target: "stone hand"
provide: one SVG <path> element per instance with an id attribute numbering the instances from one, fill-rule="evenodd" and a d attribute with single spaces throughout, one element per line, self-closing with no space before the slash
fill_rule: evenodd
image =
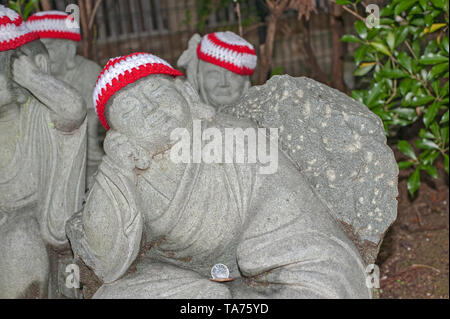
<path id="1" fill-rule="evenodd" d="M 30 58 L 24 55 L 22 55 L 15 59 L 12 65 L 12 70 L 13 80 L 21 86 L 27 88 L 35 81 L 33 75 L 39 72 L 36 66 L 30 59 Z"/>
<path id="2" fill-rule="evenodd" d="M 110 131 L 107 135 L 104 142 L 104 148 L 105 152 L 114 162 L 127 171 L 132 171 L 135 167 L 142 170 L 147 169 L 150 165 L 150 157 L 145 150 L 129 140 L 127 136 L 114 131 Z"/>

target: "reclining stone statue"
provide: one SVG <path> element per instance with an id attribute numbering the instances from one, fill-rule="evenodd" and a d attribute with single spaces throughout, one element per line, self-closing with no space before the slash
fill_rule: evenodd
<path id="1" fill-rule="evenodd" d="M 103 128 L 99 124 L 92 101 L 92 96 L 96 81 L 101 71 L 101 67 L 96 63 L 76 54 L 76 43 L 81 40 L 80 29 L 66 12 L 58 11 L 43 11 L 31 15 L 26 22 L 28 28 L 39 35 L 41 40 L 49 52 L 51 74 L 57 78 L 74 87 L 83 97 L 87 107 L 88 131 L 87 167 L 86 171 L 87 185 L 91 182 L 103 155 L 99 133 L 102 133 Z"/>
<path id="2" fill-rule="evenodd" d="M 184 138 L 174 140 L 173 132 L 182 128 L 196 141 L 196 134 L 205 137 L 203 152 L 208 144 L 208 128 L 217 135 L 232 128 L 250 131 L 257 128 L 252 122 L 221 113 L 216 113 L 213 108 L 201 103 L 198 95 L 189 83 L 178 77 L 181 73 L 170 67 L 168 63 L 150 54 L 139 53 L 110 60 L 99 79 L 94 95 L 99 119 L 108 131 L 104 143 L 105 154 L 83 210 L 73 216 L 65 226 L 74 253 L 104 282 L 93 298 L 371 298 L 371 291 L 366 285 L 365 265 L 356 247 L 346 235 L 328 208 L 315 193 L 306 178 L 278 148 L 269 148 L 276 154 L 278 169 L 271 174 L 260 174 L 263 163 L 250 161 L 250 143 L 236 143 L 224 148 L 224 156 L 239 146 L 245 145 L 246 162 L 214 162 L 198 161 L 173 162 L 174 153 L 179 154 L 179 144 Z M 220 282 L 210 280 L 211 267 L 221 263 L 228 267 L 232 281 Z M 195 132 L 200 122 L 203 133 Z M 272 135 L 266 135 L 267 140 L 273 141 Z M 191 156 L 196 156 L 194 144 Z"/>
<path id="3" fill-rule="evenodd" d="M 0 298 L 41 297 L 59 297 L 63 292 L 74 296 L 74 291 L 61 291 L 58 285 L 58 277 L 65 262 L 72 257 L 65 231 L 65 223 L 70 215 L 81 208 L 85 187 L 86 125 L 85 121 L 86 111 L 83 100 L 79 94 L 65 83 L 48 74 L 49 60 L 47 51 L 36 35 L 26 28 L 20 17 L 10 9 L 0 6 L 1 33 L 0 38 L 0 249 Z"/>
<path id="4" fill-rule="evenodd" d="M 251 86 L 250 77 L 254 72 L 257 62 L 257 58 L 256 53 L 252 45 L 234 33 L 227 30 L 227 32 L 218 32 L 207 34 L 202 39 L 200 35 L 196 34 L 190 39 L 188 48 L 181 56 L 178 61 L 178 67 L 186 69 L 187 78 L 193 87 L 198 91 L 203 102 L 212 106 L 218 110 L 222 107 L 236 103 L 247 90 Z"/>

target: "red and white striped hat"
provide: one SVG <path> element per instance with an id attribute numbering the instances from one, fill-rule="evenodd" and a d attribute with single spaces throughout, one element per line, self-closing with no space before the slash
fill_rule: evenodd
<path id="1" fill-rule="evenodd" d="M 5 51 L 12 50 L 32 41 L 39 39 L 39 36 L 27 28 L 21 17 L 14 11 L 1 5 L 0 6 L 0 52 Z"/>
<path id="2" fill-rule="evenodd" d="M 251 75 L 254 73 L 257 63 L 257 57 L 256 52 L 253 46 L 245 40 L 233 32 L 228 31 L 226 32 L 217 32 L 208 34 L 203 37 L 197 49 L 198 58 L 205 61 L 224 68 L 240 75 Z"/>
<path id="3" fill-rule="evenodd" d="M 104 115 L 105 107 L 109 99 L 117 92 L 128 85 L 135 82 L 144 77 L 154 74 L 161 74 L 170 75 L 176 77 L 184 74 L 175 69 L 168 63 L 164 60 L 151 54 L 139 52 L 121 57 L 110 59 L 99 76 L 94 90 L 93 99 L 95 108 L 100 121 L 105 128 L 109 131 L 109 126 Z"/>
<path id="4" fill-rule="evenodd" d="M 40 38 L 46 38 L 65 39 L 75 41 L 81 41 L 80 29 L 79 26 L 74 28 L 71 24 L 74 22 L 74 18 L 65 12 L 59 11 L 44 11 L 33 14 L 29 17 L 26 22 L 27 27 L 31 30 L 39 34 Z"/>

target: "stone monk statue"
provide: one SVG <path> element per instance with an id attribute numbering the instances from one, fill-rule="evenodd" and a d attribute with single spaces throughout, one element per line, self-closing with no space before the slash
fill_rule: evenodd
<path id="1" fill-rule="evenodd" d="M 47 51 L 36 35 L 26 28 L 19 15 L 4 6 L 0 7 L 0 115 L 0 298 L 43 297 L 58 297 L 62 292 L 58 287 L 58 276 L 63 260 L 71 257 L 65 230 L 65 223 L 72 213 L 80 209 L 85 189 L 86 141 L 86 110 L 82 97 L 64 82 L 58 80 L 49 74 L 49 60 Z"/>
<path id="2" fill-rule="evenodd" d="M 250 77 L 254 72 L 257 64 L 257 57 L 256 52 L 252 45 L 242 38 L 233 32 L 228 31 L 226 32 L 218 32 L 207 34 L 202 38 L 197 34 L 193 35 L 189 42 L 188 48 L 181 56 L 178 61 L 178 67 L 186 69 L 187 78 L 193 87 L 198 91 L 203 102 L 212 106 L 218 111 L 223 107 L 236 103 L 249 88 L 251 86 Z"/>
<path id="3" fill-rule="evenodd" d="M 179 78 L 181 74 L 160 58 L 144 53 L 138 53 L 110 60 L 99 79 L 94 95 L 99 119 L 108 131 L 104 144 L 105 154 L 83 210 L 72 217 L 65 227 L 75 254 L 91 268 L 104 283 L 93 298 L 371 298 L 371 291 L 366 286 L 365 266 L 355 246 L 346 236 L 327 208 L 318 198 L 304 177 L 277 148 L 271 148 L 276 154 L 278 169 L 271 174 L 260 174 L 261 163 L 241 162 L 174 162 L 171 151 L 179 145 L 170 133 L 183 127 L 195 141 L 195 128 L 200 120 L 204 138 L 207 128 L 220 132 L 230 128 L 256 129 L 252 122 L 240 120 L 228 115 L 215 113 L 214 109 L 201 103 L 197 94 L 189 83 Z M 233 280 L 224 282 L 210 280 L 211 268 L 217 264 L 226 265 Z M 237 143 L 225 149 L 226 153 L 242 144 Z"/>
<path id="4" fill-rule="evenodd" d="M 92 101 L 92 96 L 96 81 L 101 71 L 101 67 L 96 63 L 76 54 L 76 50 L 77 42 L 81 41 L 80 29 L 66 12 L 58 11 L 43 11 L 31 15 L 26 22 L 27 27 L 39 35 L 41 40 L 49 52 L 51 74 L 58 79 L 63 81 L 75 88 L 83 97 L 87 107 L 88 129 L 87 172 L 87 186 L 91 182 L 93 175 L 96 171 L 103 155 L 103 151 L 100 145 L 101 141 L 100 135 L 104 133 L 103 128 L 99 124 Z"/>

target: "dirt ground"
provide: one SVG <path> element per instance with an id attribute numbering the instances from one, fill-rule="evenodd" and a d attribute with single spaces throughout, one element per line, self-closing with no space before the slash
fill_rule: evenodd
<path id="1" fill-rule="evenodd" d="M 387 233 L 379 253 L 377 263 L 380 267 L 380 298 L 387 299 L 424 298 L 437 299 L 442 298 L 449 299 L 449 182 L 442 162 L 437 162 L 441 179 L 433 179 L 424 172 L 421 176 L 422 184 L 416 197 L 411 199 L 407 190 L 407 180 L 411 170 L 400 171 L 399 179 L 398 218 Z M 403 158 L 399 152 L 395 151 L 397 158 Z"/>

